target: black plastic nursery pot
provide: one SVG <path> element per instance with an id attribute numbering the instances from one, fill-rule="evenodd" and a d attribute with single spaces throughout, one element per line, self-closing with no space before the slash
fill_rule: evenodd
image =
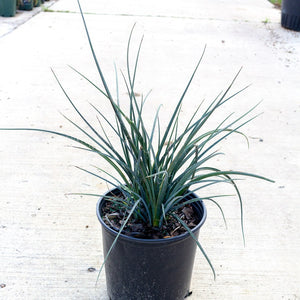
<path id="1" fill-rule="evenodd" d="M 0 3 L 0 16 L 7 17 L 11 17 L 15 16 L 16 12 L 16 7 L 17 5 L 16 0 L 1 0 Z"/>
<path id="2" fill-rule="evenodd" d="M 281 17 L 281 25 L 285 28 L 290 29 L 296 31 L 300 31 L 300 0 L 282 0 Z"/>
<path id="3" fill-rule="evenodd" d="M 142 239 L 131 237 L 121 234 L 118 239 L 105 264 L 107 291 L 110 300 L 135 300 L 139 299 L 166 300 L 182 300 L 190 294 L 190 285 L 196 249 L 197 245 L 189 233 L 185 233 L 175 237 L 164 239 Z M 103 221 L 101 215 L 102 208 L 106 200 L 105 196 L 97 202 L 97 215 L 102 227 L 102 234 L 104 255 L 105 257 L 116 237 L 117 232 L 107 226 Z M 204 224 L 207 212 L 202 200 L 192 204 L 199 218 L 200 222 L 192 231 L 198 239 L 200 227 Z M 114 189 L 106 194 L 114 193 L 118 193 L 118 189 Z M 196 194 L 191 194 L 188 199 L 192 198 L 196 198 Z"/>

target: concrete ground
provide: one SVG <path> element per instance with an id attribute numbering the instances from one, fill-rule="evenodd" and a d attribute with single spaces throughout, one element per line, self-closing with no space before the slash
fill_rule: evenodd
<path id="1" fill-rule="evenodd" d="M 126 66 L 126 44 L 131 27 L 136 23 L 133 39 L 134 50 L 143 33 L 144 39 L 136 89 L 138 93 L 152 91 L 144 118 L 151 120 L 159 103 L 163 104 L 161 111 L 162 124 L 166 120 L 179 97 L 205 45 L 207 45 L 206 55 L 182 108 L 182 125 L 204 98 L 208 102 L 227 86 L 242 65 L 243 69 L 231 93 L 251 83 L 251 87 L 223 107 L 216 120 L 220 121 L 233 111 L 238 116 L 262 100 L 255 113 L 264 113 L 244 128 L 244 132 L 249 136 L 250 148 L 240 136 L 227 139 L 220 150 L 228 154 L 215 163 L 221 168 L 248 171 L 275 179 L 274 184 L 252 179 L 239 182 L 244 201 L 246 246 L 243 246 L 240 229 L 238 200 L 230 198 L 220 200 L 228 223 L 228 231 L 224 228 L 219 212 L 211 203 L 207 203 L 208 218 L 201 232 L 200 240 L 216 269 L 217 277 L 215 281 L 205 260 L 198 250 L 193 275 L 191 300 L 206 299 L 233 299 L 292 300 L 300 298 L 300 262 L 299 258 L 300 238 L 299 232 L 300 224 L 299 189 L 300 168 L 300 34 L 280 27 L 280 11 L 264 0 L 244 1 L 240 0 L 138 1 L 93 1 L 81 0 L 98 58 L 113 91 L 115 86 L 114 63 L 124 71 Z M 88 153 L 69 147 L 72 143 L 56 136 L 31 132 L 1 132 L 0 133 L 0 204 L 0 299 L 107 299 L 104 272 L 94 287 L 102 259 L 101 228 L 95 214 L 96 198 L 66 194 L 73 192 L 103 193 L 109 187 L 89 175 L 76 169 L 74 165 L 88 168 L 92 165 L 104 165 Z M 55 80 L 50 68 L 54 70 L 67 91 L 82 111 L 92 119 L 96 119 L 88 103 L 98 103 L 101 110 L 110 116 L 109 104 L 95 90 L 67 66 L 73 66 L 95 81 L 99 82 L 75 0 L 59 0 L 51 8 L 52 12 L 41 12 L 9 33 L 0 35 L 0 127 L 35 127 L 57 130 L 82 136 L 61 114 L 80 122 Z M 123 85 L 119 95 L 127 97 Z M 1 17 L 0 26 L 3 30 L 4 21 Z"/>

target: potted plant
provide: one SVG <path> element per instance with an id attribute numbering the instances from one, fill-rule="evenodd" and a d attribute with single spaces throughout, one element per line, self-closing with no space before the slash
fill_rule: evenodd
<path id="1" fill-rule="evenodd" d="M 122 74 L 128 92 L 128 107 L 123 110 L 119 97 L 113 98 L 95 54 L 79 1 L 78 2 L 82 18 L 94 60 L 104 88 L 99 87 L 78 71 L 73 70 L 92 84 L 111 105 L 114 116 L 105 115 L 100 109 L 92 105 L 97 114 L 101 130 L 97 131 L 90 121 L 82 114 L 68 95 L 54 72 L 53 73 L 71 105 L 80 117 L 84 125 L 79 125 L 68 119 L 88 139 L 84 140 L 66 133 L 36 128 L 1 128 L 1 130 L 27 130 L 55 134 L 76 142 L 82 149 L 92 152 L 107 163 L 115 173 L 99 168 L 95 171 L 80 169 L 112 185 L 112 189 L 103 195 L 85 194 L 99 197 L 96 212 L 102 226 L 104 254 L 105 258 L 100 270 L 105 266 L 108 294 L 110 299 L 182 299 L 188 296 L 196 247 L 200 249 L 210 266 L 215 277 L 215 271 L 198 238 L 200 229 L 206 218 L 206 209 L 203 201 L 210 201 L 216 204 L 224 217 L 222 209 L 216 199 L 225 195 L 205 195 L 203 191 L 220 183 L 227 183 L 232 186 L 240 203 L 241 217 L 241 229 L 244 238 L 242 199 L 234 176 L 247 176 L 272 181 L 264 177 L 246 172 L 220 169 L 210 164 L 220 153 L 215 148 L 225 139 L 234 134 L 244 135 L 239 129 L 256 117 L 248 117 L 256 106 L 233 120 L 231 115 L 220 121 L 216 127 L 207 130 L 203 129 L 215 112 L 243 90 L 228 95 L 238 73 L 225 92 L 221 94 L 204 109 L 200 106 L 186 123 L 183 129 L 179 128 L 180 112 L 186 94 L 204 55 L 204 51 L 191 76 L 165 128 L 160 127 L 159 108 L 149 130 L 146 126 L 143 114 L 146 97 L 138 97 L 134 90 L 141 44 L 138 49 L 132 71 L 130 67 L 130 48 L 132 32 L 130 34 L 127 51 L 127 77 Z M 112 142 L 112 134 L 117 142 Z"/>
<path id="2" fill-rule="evenodd" d="M 19 7 L 17 7 L 21 10 L 25 10 L 28 11 L 33 9 L 34 4 L 34 0 L 19 0 Z"/>

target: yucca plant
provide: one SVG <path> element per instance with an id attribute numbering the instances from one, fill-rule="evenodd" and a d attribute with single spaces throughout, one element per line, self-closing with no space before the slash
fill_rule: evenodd
<path id="1" fill-rule="evenodd" d="M 215 112 L 247 87 L 230 95 L 230 90 L 238 75 L 240 70 L 224 93 L 220 93 L 205 109 L 203 102 L 186 123 L 184 128 L 180 128 L 179 123 L 181 116 L 180 112 L 184 99 L 204 54 L 204 50 L 182 94 L 177 103 L 165 128 L 161 128 L 159 108 L 153 118 L 152 127 L 147 128 L 143 114 L 143 110 L 147 97 L 136 97 L 135 86 L 142 40 L 139 45 L 132 69 L 130 61 L 130 47 L 133 29 L 130 34 L 127 47 L 127 74 L 121 73 L 127 90 L 128 98 L 128 103 L 126 107 L 121 100 L 118 91 L 116 98 L 113 97 L 95 54 L 86 24 L 85 19 L 78 0 L 79 7 L 94 60 L 103 85 L 100 87 L 74 68 L 72 69 L 85 79 L 102 94 L 105 99 L 110 102 L 114 114 L 114 118 L 104 115 L 100 108 L 92 105 L 99 122 L 99 130 L 82 114 L 68 95 L 55 73 L 53 73 L 68 100 L 83 122 L 84 126 L 78 124 L 67 118 L 78 130 L 86 136 L 86 140 L 80 139 L 69 134 L 45 129 L 31 128 L 4 128 L 0 130 L 26 130 L 43 132 L 62 136 L 79 144 L 81 149 L 92 152 L 108 163 L 114 172 L 113 174 L 99 167 L 95 171 L 79 168 L 121 190 L 119 194 L 106 196 L 105 200 L 111 204 L 110 208 L 123 212 L 123 221 L 105 259 L 106 260 L 126 225 L 132 220 L 137 223 L 146 224 L 155 231 L 162 230 L 165 224 L 175 220 L 191 235 L 206 258 L 215 275 L 213 267 L 198 240 L 193 233 L 191 228 L 178 215 L 179 210 L 195 202 L 206 200 L 211 201 L 217 205 L 224 217 L 223 212 L 216 199 L 225 195 L 214 195 L 204 196 L 205 189 L 224 182 L 232 185 L 240 204 L 241 224 L 241 231 L 244 239 L 243 218 L 243 208 L 241 195 L 235 181 L 236 176 L 247 176 L 272 181 L 262 176 L 240 171 L 222 170 L 209 164 L 215 157 L 221 154 L 215 147 L 232 134 L 237 134 L 245 136 L 239 129 L 255 118 L 249 116 L 256 106 L 247 111 L 237 118 L 232 119 L 232 113 L 219 122 L 217 126 L 207 131 L 204 127 Z M 189 198 L 195 192 L 200 196 Z M 117 91 L 119 79 L 116 71 Z M 100 196 L 95 194 L 85 194 L 87 195 Z"/>

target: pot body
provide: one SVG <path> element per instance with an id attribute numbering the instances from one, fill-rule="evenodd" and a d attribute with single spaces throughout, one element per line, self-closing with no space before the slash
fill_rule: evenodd
<path id="1" fill-rule="evenodd" d="M 131 237 L 121 234 L 118 239 L 105 264 L 107 291 L 108 295 L 111 300 L 135 300 L 139 299 L 166 300 L 183 300 L 189 293 L 190 284 L 196 249 L 196 244 L 192 237 L 187 233 L 179 236 L 165 239 L 152 240 L 140 239 Z M 105 257 L 111 245 L 116 237 L 117 233 L 106 225 L 102 220 L 100 213 L 105 200 L 102 198 L 98 201 L 97 208 L 97 215 L 102 226 L 103 245 L 104 255 Z M 198 237 L 200 228 L 203 224 L 206 218 L 206 209 L 203 203 L 199 202 L 192 203 L 201 221 L 192 231 L 196 237 Z M 190 196 L 195 199 L 196 195 L 193 194 Z"/>
<path id="2" fill-rule="evenodd" d="M 281 25 L 286 28 L 291 30 L 300 31 L 300 0 L 282 0 L 281 19 Z"/>
<path id="3" fill-rule="evenodd" d="M 16 0 L 1 0 L 0 3 L 0 16 L 7 17 L 11 17 L 15 16 L 16 12 L 16 7 L 17 5 Z"/>

